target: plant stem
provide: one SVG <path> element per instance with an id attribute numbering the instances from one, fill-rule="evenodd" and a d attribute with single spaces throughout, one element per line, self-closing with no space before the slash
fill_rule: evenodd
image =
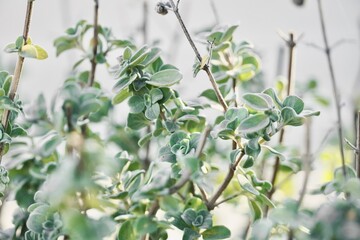
<path id="1" fill-rule="evenodd" d="M 214 0 L 209 0 L 210 2 L 211 8 L 213 12 L 215 19 L 215 23 L 218 24 L 220 23 L 220 18 L 218 13 L 217 8 L 214 2 Z"/>
<path id="2" fill-rule="evenodd" d="M 90 87 L 93 86 L 95 80 L 95 76 L 97 64 L 96 60 L 98 45 L 98 35 L 99 29 L 98 25 L 99 11 L 99 0 L 94 0 L 94 21 L 93 26 L 94 30 L 93 35 L 93 40 L 92 45 L 93 43 L 93 50 L 92 48 L 93 54 L 93 56 L 91 60 L 90 59 L 91 65 L 91 70 L 88 84 Z"/>
<path id="3" fill-rule="evenodd" d="M 287 89 L 286 96 L 290 96 L 293 87 L 293 83 L 295 67 L 295 50 L 296 44 L 294 36 L 294 33 L 290 33 L 289 36 L 289 40 L 286 41 L 287 45 L 289 49 L 289 60 L 287 81 Z M 273 173 L 271 181 L 273 187 L 268 194 L 268 198 L 271 200 L 272 197 L 275 191 L 276 191 L 275 186 L 280 166 L 280 159 L 278 155 L 275 159 L 275 163 L 273 171 Z M 280 131 L 279 140 L 279 145 L 283 144 L 284 138 L 285 130 L 283 127 Z M 269 208 L 266 208 L 266 214 L 268 209 Z"/>
<path id="4" fill-rule="evenodd" d="M 169 0 L 170 3 L 172 7 L 173 11 L 177 18 L 185 35 L 193 50 L 196 56 L 196 57 L 200 63 L 202 62 L 202 58 L 200 54 L 185 25 L 179 12 L 178 6 L 179 0 L 175 6 L 175 4 L 173 0 Z M 225 112 L 227 111 L 228 107 L 222 95 L 214 77 L 208 65 L 206 63 L 202 69 L 203 70 L 207 73 L 209 79 L 215 92 L 219 102 L 222 106 Z"/>
<path id="5" fill-rule="evenodd" d="M 216 202 L 228 186 L 230 183 L 233 177 L 237 167 L 245 153 L 246 152 L 242 151 L 236 162 L 230 165 L 229 168 L 227 175 L 224 181 L 219 188 L 212 197 L 207 204 L 208 211 L 209 210 L 213 210 L 216 206 Z"/>
<path id="6" fill-rule="evenodd" d="M 302 190 L 301 190 L 298 202 L 298 207 L 299 209 L 301 205 L 305 196 L 309 178 L 310 173 L 311 169 L 311 158 L 312 160 L 311 153 L 311 120 L 309 119 L 308 118 L 306 122 L 305 149 L 305 154 L 303 158 L 304 171 L 305 171 L 304 181 L 302 186 Z"/>
<path id="7" fill-rule="evenodd" d="M 225 200 L 219 201 L 219 202 L 215 204 L 215 208 L 216 207 L 222 204 L 238 197 L 242 195 L 244 193 L 237 193 L 239 194 L 235 194 L 229 197 L 224 199 Z"/>
<path id="8" fill-rule="evenodd" d="M 20 80 L 21 75 L 24 61 L 24 57 L 19 56 L 18 57 L 13 77 L 10 88 L 9 97 L 12 101 L 15 98 Z M 34 1 L 28 0 L 25 20 L 23 32 L 23 38 L 25 43 L 25 45 L 28 38 L 32 14 L 33 4 Z M 4 110 L 2 117 L 1 124 L 3 125 L 4 129 L 6 129 L 9 122 L 10 112 L 9 110 Z M 3 154 L 4 146 L 4 144 L 0 144 L 0 162 L 1 164 Z"/>
<path id="9" fill-rule="evenodd" d="M 148 41 L 148 0 L 144 0 L 143 5 L 143 19 L 142 28 L 143 38 L 143 42 L 145 45 Z"/>
<path id="10" fill-rule="evenodd" d="M 341 153 L 342 168 L 343 174 L 346 179 L 347 176 L 345 162 L 343 138 L 342 120 L 341 111 L 341 104 L 337 86 L 336 81 L 333 64 L 331 56 L 331 48 L 329 47 L 328 40 L 326 32 L 326 28 L 325 24 L 322 4 L 322 0 L 318 0 L 318 7 L 321 25 L 322 34 L 325 46 L 325 52 L 327 59 L 329 69 L 331 78 L 333 93 L 334 100 L 335 100 L 337 116 L 337 124 L 339 141 L 340 155 Z"/>
<path id="11" fill-rule="evenodd" d="M 360 178 L 360 112 L 358 112 L 357 117 L 357 139 L 356 143 L 357 143 L 356 147 L 357 151 L 356 154 L 357 170 L 357 177 Z"/>

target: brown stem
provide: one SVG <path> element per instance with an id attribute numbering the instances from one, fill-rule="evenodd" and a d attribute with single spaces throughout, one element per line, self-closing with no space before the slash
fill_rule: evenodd
<path id="1" fill-rule="evenodd" d="M 287 44 L 289 48 L 289 58 L 288 77 L 288 81 L 287 92 L 287 96 L 289 96 L 291 94 L 292 90 L 292 85 L 293 81 L 295 72 L 295 63 L 294 65 L 295 59 L 295 51 L 296 43 L 294 37 L 294 33 L 290 33 L 289 35 L 289 39 L 287 42 Z"/>
<path id="2" fill-rule="evenodd" d="M 92 41 L 93 47 L 93 56 L 91 60 L 90 59 L 91 65 L 91 69 L 88 86 L 93 86 L 95 80 L 95 76 L 97 64 L 96 60 L 98 45 L 98 35 L 99 29 L 98 24 L 99 6 L 99 0 L 94 0 L 94 21 L 93 25 L 94 30 L 93 35 L 93 43 Z"/>
<path id="3" fill-rule="evenodd" d="M 308 185 L 309 177 L 311 169 L 311 121 L 309 118 L 306 123 L 305 150 L 305 154 L 303 158 L 303 162 L 305 174 L 301 192 L 300 193 L 298 203 L 298 207 L 299 209 L 301 205 L 305 196 L 307 187 Z"/>
<path id="4" fill-rule="evenodd" d="M 13 77 L 10 88 L 9 97 L 12 101 L 15 98 L 20 80 L 21 75 L 24 61 L 24 57 L 19 56 L 18 57 Z M 28 38 L 32 14 L 33 4 L 34 1 L 29 0 L 27 4 L 26 14 L 23 32 L 23 38 L 25 43 L 25 45 Z M 9 110 L 4 110 L 2 117 L 1 124 L 3 125 L 4 129 L 6 129 L 9 122 L 10 112 Z M 3 156 L 4 144 L 0 144 L 0 164 Z"/>
<path id="5" fill-rule="evenodd" d="M 356 143 L 357 143 L 356 147 L 357 151 L 356 154 L 357 158 L 356 156 L 357 168 L 357 177 L 360 178 L 360 112 L 358 112 L 357 117 L 357 139 Z"/>
<path id="6" fill-rule="evenodd" d="M 235 173 L 237 167 L 245 153 L 246 152 L 242 151 L 236 162 L 230 165 L 229 168 L 226 178 L 225 177 L 224 181 L 219 188 L 212 197 L 207 204 L 208 211 L 209 210 L 213 210 L 216 206 L 216 202 L 218 199 L 226 189 L 230 183 Z"/>
<path id="7" fill-rule="evenodd" d="M 239 194 L 235 194 L 231 196 L 226 198 L 223 200 L 216 203 L 215 206 L 216 207 L 222 204 L 238 197 L 244 194 L 242 193 L 237 193 Z"/>
<path id="8" fill-rule="evenodd" d="M 173 11 L 177 18 L 185 35 L 193 50 L 196 56 L 196 57 L 200 63 L 202 62 L 202 58 L 200 54 L 185 25 L 179 12 L 178 5 L 179 1 L 175 6 L 175 4 L 173 0 L 169 0 L 170 3 L 172 7 Z M 228 107 L 222 95 L 214 77 L 208 65 L 206 63 L 202 69 L 203 70 L 207 73 L 209 79 L 215 92 L 219 102 L 222 106 L 225 112 L 227 111 Z"/>
<path id="9" fill-rule="evenodd" d="M 286 95 L 288 96 L 291 94 L 294 76 L 295 64 L 295 50 L 296 44 L 294 36 L 294 33 L 290 33 L 289 36 L 289 40 L 286 41 L 287 45 L 289 49 L 289 55 L 288 76 L 287 90 Z M 271 181 L 273 187 L 268 194 L 268 198 L 271 199 L 275 191 L 276 191 L 275 186 L 276 181 L 278 176 L 280 165 L 280 160 L 279 156 L 276 156 L 275 161 L 272 178 Z M 279 141 L 279 145 L 283 144 L 285 131 L 283 127 L 280 131 Z M 267 207 L 266 210 L 266 214 L 268 210 L 268 208 Z"/>
<path id="10" fill-rule="evenodd" d="M 337 125 L 339 141 L 340 155 L 341 153 L 342 168 L 343 174 L 346 179 L 347 176 L 345 162 L 344 146 L 343 141 L 342 117 L 341 114 L 341 102 L 337 86 L 331 54 L 331 49 L 329 46 L 326 30 L 326 28 L 323 11 L 322 2 L 321 0 L 318 0 L 318 7 L 321 25 L 322 34 L 325 46 L 325 52 L 327 59 L 331 80 L 332 86 L 334 101 L 335 99 L 337 118 Z"/>
<path id="11" fill-rule="evenodd" d="M 236 107 L 238 107 L 239 103 L 238 105 L 238 101 L 237 97 L 238 93 L 237 82 L 235 78 L 232 78 L 232 86 L 234 97 L 235 108 Z"/>
<path id="12" fill-rule="evenodd" d="M 143 37 L 143 41 L 145 45 L 148 41 L 148 19 L 149 21 L 148 16 L 148 0 L 144 0 L 143 5 L 143 22 L 142 27 Z"/>

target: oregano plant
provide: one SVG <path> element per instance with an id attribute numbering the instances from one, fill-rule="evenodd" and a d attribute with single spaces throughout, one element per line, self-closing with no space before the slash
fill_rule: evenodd
<path id="1" fill-rule="evenodd" d="M 180 0 L 160 1 L 154 7 L 160 18 L 176 18 L 181 31 L 194 52 L 195 60 L 185 59 L 193 74 L 191 81 L 210 81 L 211 89 L 204 88 L 196 101 L 189 101 L 178 88 L 187 78 L 179 68 L 169 63 L 160 44 L 139 44 L 131 39 L 120 39 L 115 36 L 110 26 L 103 26 L 99 19 L 102 2 L 98 0 L 88 1 L 88 8 L 93 7 L 93 21 L 80 20 L 52 42 L 58 58 L 72 50 L 80 53 L 80 58 L 73 61 L 72 73 L 64 81 L 51 101 L 41 94 L 33 99 L 31 104 L 23 104 L 17 92 L 24 61 L 31 58 L 44 61 L 48 56 L 47 51 L 32 40 L 29 33 L 32 11 L 38 1 L 28 0 L 23 34 L 5 47 L 5 52 L 18 55 L 14 73 L 0 71 L 0 161 L 0 196 L 5 202 L 12 201 L 17 204 L 12 216 L 12 228 L 0 230 L 0 239 L 38 240 L 81 239 L 155 240 L 176 239 L 190 240 L 243 239 L 360 239 L 360 202 L 359 159 L 356 170 L 344 161 L 335 171 L 332 180 L 309 191 L 309 175 L 317 158 L 311 147 L 312 120 L 321 113 L 305 102 L 306 94 L 317 94 L 317 81 L 310 81 L 303 89 L 304 94 L 297 95 L 294 74 L 296 39 L 293 32 L 285 39 L 290 52 L 287 81 L 265 88 L 261 57 L 251 41 L 236 38 L 237 25 L 219 25 L 203 31 L 196 36 L 201 41 L 195 41 L 182 17 Z M 274 198 L 289 179 L 278 180 L 280 175 L 295 176 L 304 171 L 299 198 Z M 245 220 L 238 223 L 240 229 L 232 229 L 217 218 L 225 205 L 232 205 L 244 211 Z M 305 134 L 305 143 L 302 149 L 293 149 L 283 138 L 287 128 L 300 128 Z M 331 195 L 334 200 L 329 200 L 312 209 L 303 206 L 304 197 L 309 194 Z M 358 133 L 356 145 L 348 141 L 358 160 L 360 137 Z M 107 79 L 98 78 L 97 71 L 101 67 L 108 71 Z M 143 27 L 143 39 L 148 40 L 146 18 Z M 112 82 L 112 92 L 103 87 L 106 82 Z M 199 51 L 198 44 L 203 44 L 204 54 Z M 305 1 L 292 1 L 297 5 L 303 5 Z M 337 131 L 342 135 L 341 120 Z M 143 10 L 149 11 L 147 1 Z M 200 76 L 199 71 L 204 71 L 206 75 Z M 8 207 L 3 201 L 1 208 Z"/>

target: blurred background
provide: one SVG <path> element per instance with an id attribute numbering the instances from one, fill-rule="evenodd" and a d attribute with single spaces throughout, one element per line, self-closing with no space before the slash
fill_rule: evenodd
<path id="1" fill-rule="evenodd" d="M 318 80 L 320 95 L 329 100 L 329 106 L 318 104 L 313 107 L 322 111 L 321 115 L 314 119 L 313 134 L 313 150 L 319 148 L 323 140 L 336 123 L 336 116 L 326 56 L 322 50 L 323 44 L 317 1 L 309 0 L 301 7 L 295 5 L 292 0 L 193 0 L 181 0 L 180 11 L 189 30 L 194 35 L 217 24 L 224 25 L 240 24 L 235 34 L 235 39 L 251 41 L 255 46 L 255 50 L 262 58 L 262 69 L 266 87 L 270 87 L 287 74 L 287 63 L 288 49 L 283 39 L 279 36 L 279 32 L 283 32 L 285 36 L 292 32 L 301 37 L 296 48 L 296 61 L 295 84 L 300 86 L 312 79 Z M 142 28 L 145 17 L 148 28 L 146 42 L 150 45 L 157 43 L 163 50 L 165 59 L 179 68 L 184 73 L 184 79 L 178 88 L 185 100 L 195 99 L 203 90 L 211 87 L 206 75 L 201 73 L 193 80 L 192 67 L 195 57 L 193 52 L 181 31 L 176 19 L 171 13 L 165 16 L 155 13 L 156 0 L 100 0 L 100 24 L 111 28 L 116 37 L 122 39 L 133 38 L 138 45 L 145 43 Z M 55 38 L 63 34 L 66 29 L 75 25 L 81 18 L 92 22 L 93 8 L 93 0 L 36 0 L 34 8 L 30 35 L 35 43 L 44 47 L 49 52 L 49 57 L 46 61 L 26 60 L 22 81 L 19 89 L 19 93 L 24 102 L 31 102 L 39 93 L 43 93 L 49 100 L 72 72 L 72 67 L 78 55 L 76 51 L 64 54 L 57 58 L 53 42 Z M 332 56 L 341 99 L 346 138 L 352 140 L 354 136 L 353 120 L 354 100 L 360 93 L 360 0 L 328 0 L 323 2 L 324 12 L 330 46 L 334 46 Z M 26 0 L 0 0 L 0 49 L 14 41 L 22 32 Z M 1 52 L 0 57 L 0 69 L 13 72 L 17 55 Z M 105 66 L 100 66 L 96 78 L 110 90 L 114 83 Z M 301 139 L 304 130 L 301 128 L 296 130 L 288 129 L 285 139 L 291 144 L 303 144 Z M 220 214 L 219 219 L 225 224 L 235 225 L 232 219 Z M 311 177 L 312 183 L 319 184 L 321 176 L 317 175 L 315 170 Z M 144 1 L 148 1 L 148 13 L 144 15 Z M 315 100 L 310 98 L 306 100 L 310 106 Z M 329 136 L 336 138 L 336 131 L 332 131 Z M 207 54 L 204 45 L 200 50 L 203 54 Z M 119 52 L 113 59 L 114 65 Z M 338 154 L 336 146 L 333 155 Z M 305 201 L 311 204 L 311 197 Z M 83 68 L 89 67 L 84 64 Z"/>

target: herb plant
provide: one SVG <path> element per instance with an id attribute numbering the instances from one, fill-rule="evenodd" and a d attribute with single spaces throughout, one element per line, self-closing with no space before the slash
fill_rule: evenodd
<path id="1" fill-rule="evenodd" d="M 51 103 L 47 104 L 43 95 L 38 95 L 33 104 L 24 106 L 17 91 L 23 65 L 28 57 L 42 60 L 48 57 L 46 50 L 35 44 L 29 36 L 30 21 L 35 0 L 28 0 L 24 33 L 5 48 L 5 52 L 18 54 L 14 75 L 0 71 L 0 159 L 4 159 L 0 168 L 0 196 L 6 200 L 15 200 L 17 208 L 12 217 L 13 228 L 0 230 L 0 239 L 50 240 L 61 239 L 109 239 L 130 240 L 143 239 L 156 240 L 174 239 L 169 229 L 178 229 L 184 240 L 247 239 L 257 240 L 274 238 L 303 239 L 358 239 L 360 220 L 359 194 L 360 190 L 359 174 L 343 160 L 341 166 L 335 170 L 333 180 L 319 187 L 313 194 L 335 195 L 335 200 L 326 202 L 317 209 L 303 208 L 302 203 L 306 193 L 311 166 L 316 157 L 311 154 L 311 119 L 321 113 L 304 104 L 304 100 L 293 92 L 293 54 L 289 58 L 288 82 L 284 88 L 264 88 L 261 59 L 251 42 L 234 38 L 237 25 L 215 27 L 200 34 L 207 51 L 203 56 L 199 51 L 181 16 L 180 1 L 171 0 L 157 3 L 155 10 L 165 18 L 176 17 L 196 57 L 193 67 L 194 78 L 199 81 L 198 73 L 203 70 L 213 87 L 200 93 L 201 101 L 185 101 L 176 86 L 182 83 L 184 76 L 177 67 L 167 63 L 160 48 L 152 45 L 138 45 L 133 40 L 116 38 L 109 27 L 103 26 L 98 22 L 101 1 L 94 0 L 94 22 L 82 20 L 53 41 L 57 56 L 78 50 L 83 56 L 72 64 L 75 73 L 66 79 Z M 305 171 L 303 187 L 299 199 L 273 200 L 273 194 L 280 189 L 278 177 L 282 172 L 292 176 Z M 217 220 L 214 210 L 221 209 L 226 204 L 232 204 L 247 211 L 250 219 L 239 224 L 245 231 L 233 231 Z M 293 151 L 282 138 L 287 128 L 304 128 L 306 143 L 300 151 Z M 103 86 L 105 79 L 97 79 L 96 72 L 98 67 L 106 67 L 110 73 L 107 81 L 113 81 L 113 92 L 109 93 Z M 287 40 L 290 52 L 296 49 L 296 40 L 292 32 Z M 110 60 L 113 51 L 121 53 L 113 67 Z M 87 62 L 91 67 L 85 71 L 77 70 Z M 343 136 L 340 118 L 338 135 Z M 359 146 L 350 145 L 358 155 Z M 305 1 L 293 1 L 299 6 Z M 209 116 L 210 111 L 216 116 Z"/>

